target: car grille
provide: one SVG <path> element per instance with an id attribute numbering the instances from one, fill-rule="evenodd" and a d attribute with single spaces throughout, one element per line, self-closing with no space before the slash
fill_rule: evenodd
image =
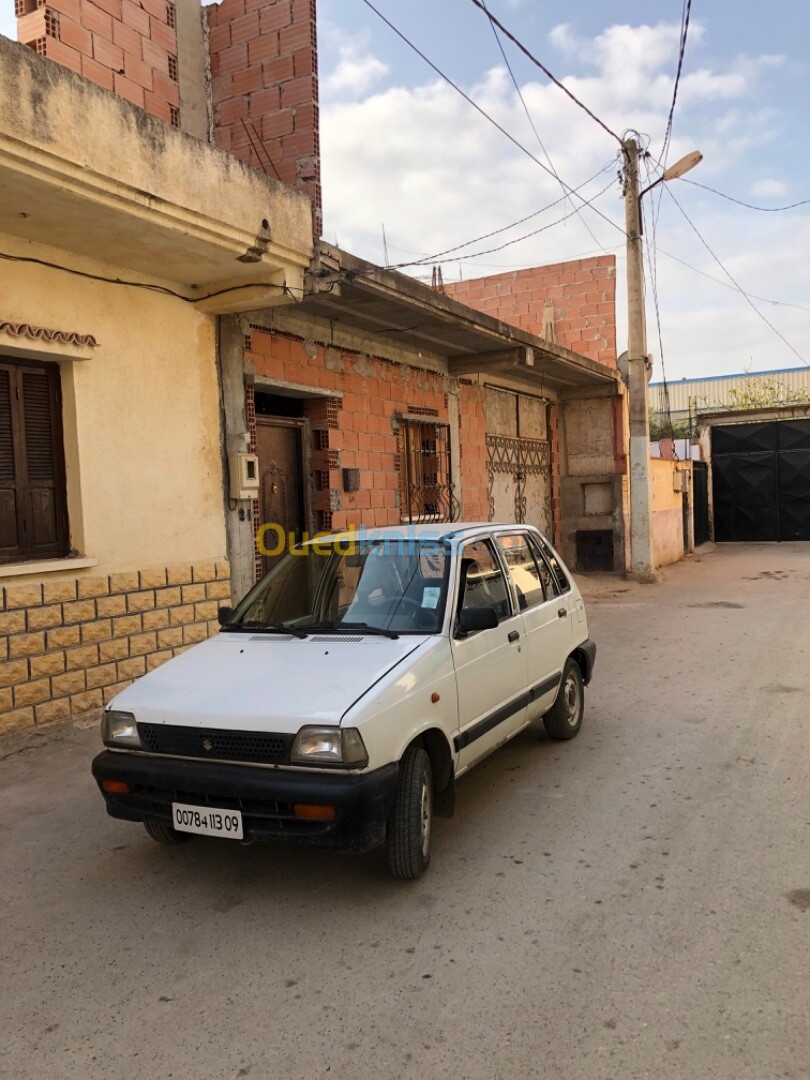
<path id="1" fill-rule="evenodd" d="M 242 761 L 263 764 L 289 764 L 290 752 L 294 736 L 289 734 L 237 731 L 143 723 L 139 723 L 138 728 L 143 748 L 151 753 L 234 761 Z"/>

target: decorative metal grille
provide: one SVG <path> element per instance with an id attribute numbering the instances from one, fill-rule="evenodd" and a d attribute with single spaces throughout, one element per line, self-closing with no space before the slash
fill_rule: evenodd
<path id="1" fill-rule="evenodd" d="M 455 496 L 451 473 L 449 437 L 449 426 L 442 424 L 401 420 L 399 426 L 400 500 L 402 521 L 415 523 L 455 521 L 458 517 L 459 505 Z"/>
<path id="2" fill-rule="evenodd" d="M 544 498 L 544 508 L 547 522 L 551 524 L 550 469 L 550 446 L 548 442 L 509 436 L 487 435 L 486 442 L 488 457 L 489 499 L 490 520 L 494 520 L 495 508 L 495 484 L 497 475 L 511 474 L 515 489 L 514 503 L 515 519 L 516 523 L 525 523 L 527 506 L 526 489 L 526 478 L 532 475 L 542 475 L 549 479 Z"/>

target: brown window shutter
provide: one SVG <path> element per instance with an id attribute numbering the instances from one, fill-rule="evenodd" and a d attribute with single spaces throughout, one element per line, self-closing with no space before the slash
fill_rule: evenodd
<path id="1" fill-rule="evenodd" d="M 54 365 L 11 364 L 0 364 L 0 557 L 3 561 L 55 557 L 67 554 L 69 543 L 67 524 L 58 367 Z"/>
<path id="2" fill-rule="evenodd" d="M 15 433 L 12 413 L 16 388 L 16 380 L 11 377 L 16 373 L 9 367 L 0 365 L 0 560 L 6 561 L 19 555 L 20 551 L 22 526 L 17 509 L 17 455 L 15 445 Z"/>

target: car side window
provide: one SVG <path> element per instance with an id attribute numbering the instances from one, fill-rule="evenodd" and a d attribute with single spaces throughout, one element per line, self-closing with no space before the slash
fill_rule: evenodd
<path id="1" fill-rule="evenodd" d="M 458 612 L 470 608 L 492 607 L 496 610 L 499 622 L 511 616 L 511 609 L 506 582 L 490 541 L 484 540 L 466 544 L 460 552 L 460 576 Z"/>
<path id="2" fill-rule="evenodd" d="M 539 568 L 525 535 L 507 535 L 498 538 L 517 595 L 519 607 L 521 611 L 530 609 L 544 602 L 546 598 Z"/>
<path id="3" fill-rule="evenodd" d="M 549 600 L 561 594 L 555 577 L 550 566 L 545 557 L 536 537 L 532 535 L 529 538 L 529 544 L 535 557 L 544 591 L 545 599 Z"/>
<path id="4" fill-rule="evenodd" d="M 552 571 L 560 593 L 570 590 L 571 584 L 566 574 L 563 570 L 556 555 L 547 542 L 541 537 L 537 537 L 537 542 L 545 557 Z"/>

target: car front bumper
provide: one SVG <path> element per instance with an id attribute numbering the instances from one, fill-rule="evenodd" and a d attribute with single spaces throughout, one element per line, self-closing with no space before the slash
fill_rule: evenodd
<path id="1" fill-rule="evenodd" d="M 103 751 L 92 762 L 92 772 L 105 800 L 107 812 L 113 817 L 131 821 L 154 821 L 172 825 L 172 802 L 241 811 L 245 840 L 267 840 L 356 853 L 367 851 L 385 841 L 387 821 L 393 801 L 399 769 L 395 762 L 365 774 L 301 771 L 163 757 L 142 752 Z M 335 818 L 331 821 L 306 821 L 294 815 L 294 804 L 315 804 L 335 807 Z M 124 781 L 131 788 L 130 794 L 110 794 L 100 787 L 104 780 Z"/>

